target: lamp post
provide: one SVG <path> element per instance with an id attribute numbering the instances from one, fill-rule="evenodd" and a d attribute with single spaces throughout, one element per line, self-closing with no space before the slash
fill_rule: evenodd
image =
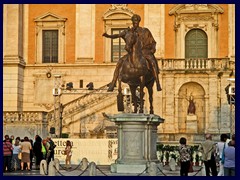
<path id="1" fill-rule="evenodd" d="M 58 128 L 56 128 L 60 131 L 59 134 L 60 138 L 61 136 L 61 124 L 60 120 L 61 121 L 60 117 L 61 115 L 61 111 L 60 107 L 61 105 L 61 101 L 60 103 L 61 99 L 60 100 L 62 92 L 61 86 L 62 84 L 62 76 L 58 74 L 55 74 L 54 77 L 55 78 L 54 81 L 53 95 L 54 97 L 54 122 L 51 123 L 55 126 L 58 124 Z"/>
<path id="2" fill-rule="evenodd" d="M 60 106 L 60 130 L 58 131 L 60 131 L 59 135 L 60 133 L 60 138 L 62 138 L 62 122 L 63 116 L 62 115 L 64 107 L 61 103 Z"/>
<path id="3" fill-rule="evenodd" d="M 235 78 L 230 78 L 228 79 L 230 83 L 229 84 L 225 89 L 227 95 L 228 103 L 230 106 L 230 133 L 231 135 L 235 133 L 235 110 L 234 112 L 235 108 Z"/>

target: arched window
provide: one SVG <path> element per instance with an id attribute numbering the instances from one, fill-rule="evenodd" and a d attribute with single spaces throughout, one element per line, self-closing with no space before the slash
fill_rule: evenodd
<path id="1" fill-rule="evenodd" d="M 199 29 L 192 29 L 186 34 L 185 41 L 185 58 L 208 58 L 208 41 L 206 33 L 203 30 Z"/>

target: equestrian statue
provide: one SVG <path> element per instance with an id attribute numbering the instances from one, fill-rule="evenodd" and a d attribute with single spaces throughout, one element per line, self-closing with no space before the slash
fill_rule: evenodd
<path id="1" fill-rule="evenodd" d="M 118 62 L 115 70 L 113 79 L 109 86 L 108 91 L 113 91 L 114 86 L 116 85 L 116 81 L 118 80 L 118 111 L 124 111 L 122 90 L 121 83 L 123 82 L 128 84 L 131 92 L 133 105 L 134 105 L 134 113 L 137 113 L 137 98 L 136 91 L 139 86 L 140 88 L 140 106 L 139 113 L 143 113 L 144 101 L 144 86 L 148 89 L 150 108 L 150 114 L 154 114 L 153 101 L 153 86 L 156 81 L 157 92 L 162 90 L 160 84 L 158 76 L 159 72 L 159 68 L 156 59 L 154 55 L 155 51 L 156 43 L 150 31 L 146 28 L 139 27 L 139 22 L 141 21 L 141 17 L 135 13 L 132 18 L 133 27 L 125 29 L 119 34 L 109 35 L 106 33 L 103 34 L 105 37 L 114 39 L 115 38 L 123 38 L 126 44 L 125 47 L 127 54 L 120 58 Z"/>

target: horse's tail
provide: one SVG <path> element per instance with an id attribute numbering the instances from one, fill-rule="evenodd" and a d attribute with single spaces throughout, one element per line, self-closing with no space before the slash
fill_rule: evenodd
<path id="1" fill-rule="evenodd" d="M 152 70 L 148 70 L 148 71 L 145 77 L 145 86 L 150 86 L 148 85 L 153 86 L 155 79 L 153 75 L 153 74 Z"/>

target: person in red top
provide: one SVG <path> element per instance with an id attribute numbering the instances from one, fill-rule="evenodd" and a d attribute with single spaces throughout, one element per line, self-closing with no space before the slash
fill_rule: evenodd
<path id="1" fill-rule="evenodd" d="M 3 172 L 6 172 L 6 170 L 9 172 L 11 172 L 11 167 L 12 151 L 13 150 L 12 143 L 10 141 L 9 135 L 5 135 L 5 140 L 3 142 L 3 155 L 4 159 L 3 168 Z"/>

